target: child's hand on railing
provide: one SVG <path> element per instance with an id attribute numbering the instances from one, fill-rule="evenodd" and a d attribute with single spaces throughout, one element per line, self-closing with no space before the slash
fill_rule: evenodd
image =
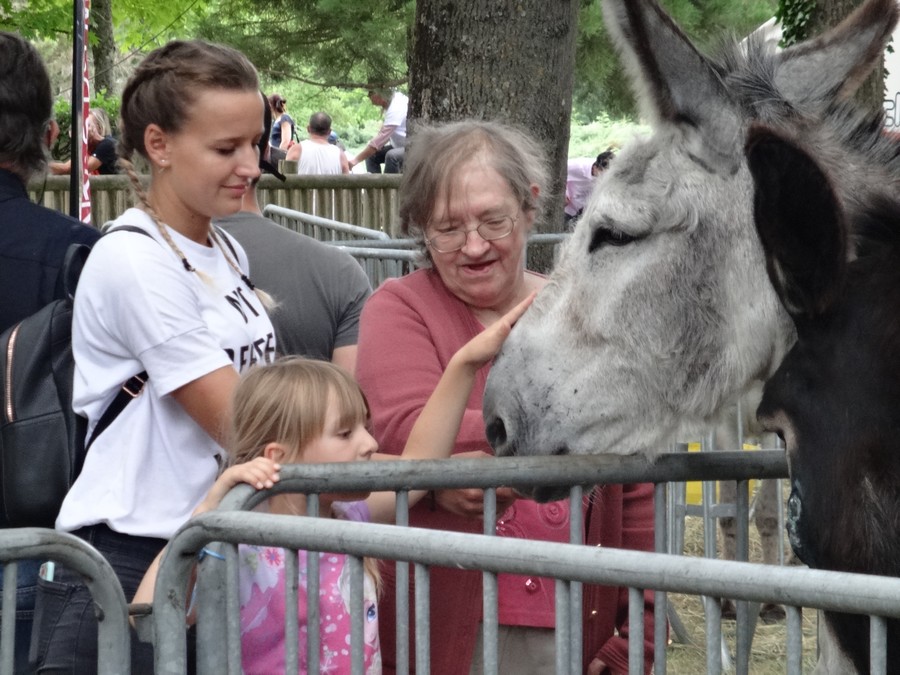
<path id="1" fill-rule="evenodd" d="M 204 499 L 195 509 L 192 515 L 196 515 L 213 510 L 218 507 L 225 495 L 235 486 L 241 483 L 246 483 L 259 490 L 271 488 L 280 479 L 279 472 L 281 465 L 265 457 L 258 457 L 248 462 L 239 464 L 227 468 L 218 478 Z"/>

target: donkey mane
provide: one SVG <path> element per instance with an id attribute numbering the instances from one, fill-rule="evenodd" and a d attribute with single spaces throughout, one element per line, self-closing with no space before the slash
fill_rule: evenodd
<path id="1" fill-rule="evenodd" d="M 857 257 L 862 258 L 900 255 L 900 201 L 887 194 L 878 194 L 873 197 L 870 206 L 853 222 Z M 900 275 L 900 264 L 895 272 Z"/>
<path id="2" fill-rule="evenodd" d="M 794 102 L 785 97 L 778 85 L 776 75 L 780 56 L 754 35 L 741 42 L 733 42 L 721 48 L 722 53 L 720 62 L 713 61 L 714 66 L 734 101 L 749 117 L 773 127 L 786 127 L 796 129 L 798 124 L 825 130 L 831 135 L 831 145 L 845 153 L 850 148 L 860 154 L 860 160 L 872 165 L 886 167 L 894 181 L 900 181 L 900 141 L 884 132 L 883 110 L 863 110 L 854 101 L 840 100 L 827 103 L 823 109 L 816 110 L 806 109 L 803 103 Z"/>

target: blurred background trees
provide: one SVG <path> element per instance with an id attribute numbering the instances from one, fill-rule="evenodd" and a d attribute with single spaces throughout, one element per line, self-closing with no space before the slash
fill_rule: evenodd
<path id="1" fill-rule="evenodd" d="M 378 120 L 379 111 L 366 100 L 364 88 L 370 84 L 408 86 L 416 2 L 412 0 L 153 0 L 93 0 L 90 43 L 95 90 L 117 95 L 136 59 L 151 49 L 175 37 L 199 37 L 226 42 L 244 51 L 259 68 L 267 91 L 277 91 L 288 98 L 292 115 L 299 120 L 318 109 L 328 108 L 335 113 L 335 125 L 344 137 L 353 129 Z M 577 12 L 572 103 L 573 120 L 580 126 L 602 119 L 634 119 L 635 107 L 627 83 L 601 23 L 600 0 L 561 0 L 552 4 L 574 5 Z M 0 0 L 0 27 L 40 41 L 62 97 L 70 85 L 64 70 L 71 57 L 72 0 Z M 700 45 L 712 49 L 722 34 L 744 35 L 777 13 L 779 0 L 662 0 L 665 6 Z M 784 3 L 798 2 L 858 4 L 860 0 L 780 0 Z M 464 7 L 473 0 L 439 4 Z M 493 2 L 496 7 L 515 6 L 511 3 Z"/>

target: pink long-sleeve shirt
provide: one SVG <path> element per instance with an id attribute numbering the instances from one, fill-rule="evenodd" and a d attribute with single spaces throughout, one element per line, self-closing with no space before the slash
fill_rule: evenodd
<path id="1" fill-rule="evenodd" d="M 413 425 L 454 353 L 483 328 L 466 305 L 449 292 L 434 270 L 420 270 L 402 278 L 387 281 L 369 298 L 361 317 L 356 376 L 370 404 L 374 434 L 382 452 L 400 455 Z M 481 572 L 439 568 L 431 570 L 431 652 L 433 673 L 468 675 L 481 609 Z M 651 486 L 612 486 L 601 489 L 586 538 L 589 543 L 653 550 L 653 498 Z M 606 663 L 627 670 L 627 589 L 593 587 L 585 589 L 585 663 L 598 654 Z M 499 619 L 501 624 L 543 627 L 554 627 L 554 581 L 535 577 L 499 575 Z M 497 535 L 566 542 L 569 536 L 569 509 L 567 501 L 542 504 L 520 499 L 498 519 Z M 492 452 L 485 435 L 481 406 L 489 365 L 478 371 L 453 453 L 476 451 Z M 481 521 L 451 514 L 425 499 L 410 511 L 411 526 L 479 533 L 484 529 Z M 381 603 L 381 642 L 385 673 L 393 672 L 395 665 L 394 565 L 387 565 L 383 570 L 385 588 Z M 652 604 L 649 611 L 645 641 L 649 660 L 652 656 Z M 613 635 L 617 626 L 621 637 Z"/>

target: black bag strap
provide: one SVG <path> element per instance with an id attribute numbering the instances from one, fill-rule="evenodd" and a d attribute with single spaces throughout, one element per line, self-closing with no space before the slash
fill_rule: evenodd
<path id="1" fill-rule="evenodd" d="M 104 232 L 104 236 L 119 231 L 126 231 L 141 234 L 150 238 L 153 239 L 153 236 L 145 230 L 139 227 L 131 225 L 120 225 L 109 229 Z"/>
<path id="2" fill-rule="evenodd" d="M 130 402 L 140 394 L 149 377 L 145 370 L 124 382 L 113 400 L 102 414 L 85 445 L 85 453 L 94 441 L 112 423 Z M 152 239 L 152 235 L 139 227 L 128 225 L 122 225 L 108 230 L 103 236 L 119 231 L 125 231 L 139 233 Z"/>
<path id="3" fill-rule="evenodd" d="M 239 265 L 239 258 L 236 250 L 227 233 L 220 227 L 214 225 L 216 234 L 224 241 L 234 258 L 235 263 Z"/>
<path id="4" fill-rule="evenodd" d="M 85 453 L 94 441 L 113 422 L 129 403 L 140 395 L 149 376 L 145 370 L 126 381 L 121 387 L 113 400 L 103 413 L 85 445 Z"/>
<path id="5" fill-rule="evenodd" d="M 64 256 L 62 267 L 60 271 L 61 294 L 57 296 L 71 300 L 74 296 L 75 290 L 82 270 L 90 252 L 90 246 L 84 244 L 74 243 L 69 245 Z"/>

